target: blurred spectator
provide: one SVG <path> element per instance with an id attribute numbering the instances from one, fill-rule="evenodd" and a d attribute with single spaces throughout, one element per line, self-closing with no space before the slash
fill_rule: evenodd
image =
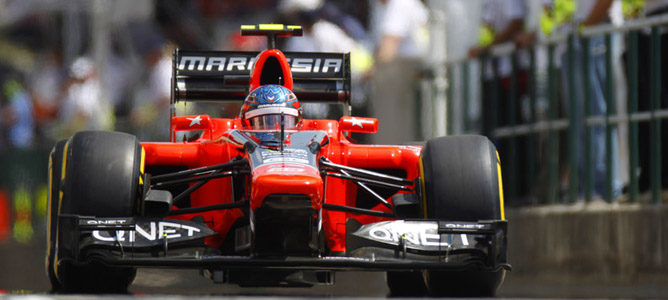
<path id="1" fill-rule="evenodd" d="M 336 14 L 340 19 L 349 20 L 353 18 L 334 8 L 334 4 L 326 3 L 322 0 L 284 0 L 279 7 L 286 21 L 295 23 L 303 26 L 304 32 L 303 37 L 288 39 L 284 49 L 288 51 L 340 52 L 351 52 L 351 70 L 353 76 L 360 75 L 368 71 L 373 64 L 373 59 L 367 49 L 362 45 L 361 41 L 353 38 L 337 24 L 330 22 L 324 18 L 325 12 L 330 11 L 337 10 Z M 365 33 L 359 24 L 351 26 L 363 31 L 355 33 L 360 36 L 365 36 Z M 353 21 L 346 21 L 350 23 L 356 23 Z"/>
<path id="2" fill-rule="evenodd" d="M 68 137 L 81 130 L 113 130 L 114 124 L 114 120 L 113 109 L 110 102 L 103 98 L 97 66 L 87 57 L 79 57 L 71 64 L 68 83 L 66 84 L 65 95 L 59 115 L 60 137 L 64 138 Z"/>
<path id="3" fill-rule="evenodd" d="M 335 24 L 345 31 L 350 37 L 359 42 L 366 42 L 368 38 L 367 32 L 359 20 L 343 11 L 338 5 L 333 3 L 330 1 L 325 1 L 321 10 L 322 18 L 330 22 Z M 355 3 L 357 9 L 362 4 L 360 3 Z"/>
<path id="4" fill-rule="evenodd" d="M 528 53 L 524 50 L 520 50 L 514 54 L 497 57 L 491 57 L 487 56 L 489 49 L 493 46 L 513 41 L 524 30 L 524 20 L 527 16 L 527 9 L 525 0 L 485 0 L 483 4 L 482 23 L 478 45 L 469 49 L 469 57 L 474 58 L 482 56 L 483 69 L 482 98 L 482 133 L 493 139 L 493 129 L 500 127 L 517 125 L 530 122 L 530 113 L 521 108 L 528 107 L 527 87 L 528 81 Z M 526 160 L 517 158 L 526 156 L 528 138 L 523 136 L 499 141 L 495 141 L 501 156 L 508 158 L 502 161 L 502 166 L 509 183 L 526 182 L 528 174 L 527 168 L 528 164 Z M 524 185 L 508 186 L 508 191 L 515 196 L 523 197 L 527 195 L 531 187 Z M 511 76 L 515 70 L 515 83 Z M 512 88 L 515 88 L 515 95 L 512 94 Z"/>
<path id="5" fill-rule="evenodd" d="M 379 119 L 379 131 L 372 137 L 373 143 L 402 143 L 416 140 L 418 131 L 416 119 L 417 113 L 417 102 L 414 89 L 418 73 L 422 66 L 422 57 L 427 53 L 429 36 L 427 30 L 428 12 L 424 4 L 419 0 L 371 0 L 371 30 L 376 44 L 375 55 L 375 67 L 372 82 L 371 108 L 373 116 Z"/>
<path id="6" fill-rule="evenodd" d="M 285 47 L 285 51 L 340 52 L 350 52 L 362 48 L 359 44 L 345 32 L 342 28 L 335 24 L 324 19 L 323 14 L 324 0 L 283 0 L 279 6 L 279 10 L 284 16 L 286 21 L 295 23 L 303 26 L 304 35 L 300 38 L 295 38 L 287 39 Z"/>
<path id="7" fill-rule="evenodd" d="M 488 51 L 490 47 L 513 40 L 522 30 L 524 26 L 524 19 L 526 15 L 526 5 L 524 1 L 520 0 L 503 1 L 501 0 L 485 0 L 483 3 L 482 22 L 481 33 L 479 39 L 479 45 L 469 50 L 469 56 L 475 58 Z M 509 69 L 509 63 L 507 59 L 503 59 L 505 62 L 498 68 Z"/>
<path id="8" fill-rule="evenodd" d="M 479 44 L 469 50 L 469 57 L 476 58 L 486 54 L 492 46 L 512 41 L 522 32 L 526 15 L 526 9 L 524 0 L 514 0 L 510 1 L 500 0 L 487 0 L 483 3 L 482 24 L 480 31 Z M 483 57 L 483 101 L 482 105 L 483 113 L 483 134 L 491 136 L 491 130 L 498 126 L 512 125 L 506 120 L 510 94 L 510 76 L 513 69 L 513 60 L 509 55 L 500 57 Z M 517 71 L 519 95 L 526 95 L 527 67 L 527 55 L 526 51 L 518 52 L 520 63 L 517 67 L 521 68 Z M 495 87 L 495 79 L 498 79 L 499 86 L 493 92 L 498 92 L 497 99 L 492 98 L 492 91 Z"/>
<path id="9" fill-rule="evenodd" d="M 132 96 L 132 105 L 129 115 L 133 130 L 140 140 L 169 140 L 169 131 L 171 80 L 172 51 L 174 47 L 162 35 L 159 29 L 149 22 L 131 25 L 131 35 L 134 48 L 141 58 L 138 62 L 143 66 L 143 70 L 138 70 L 138 78 L 147 78 L 143 80 L 138 80 L 135 84 Z"/>
<path id="10" fill-rule="evenodd" d="M 54 133 L 47 130 L 57 118 L 61 103 L 62 91 L 62 87 L 67 76 L 67 70 L 63 67 L 61 55 L 57 49 L 54 47 L 45 51 L 41 56 L 40 60 L 43 62 L 40 68 L 33 71 L 29 78 L 29 85 L 34 101 L 34 113 L 36 124 L 38 127 L 38 133 L 41 137 L 45 137 L 52 143 L 57 137 L 51 135 Z"/>
<path id="11" fill-rule="evenodd" d="M 651 43 L 649 30 L 643 30 L 638 38 L 638 93 L 638 111 L 648 111 L 652 109 L 651 104 L 651 74 L 650 67 L 655 63 L 651 59 Z M 650 145 L 651 135 L 649 122 L 640 122 L 638 127 L 639 163 L 640 170 L 639 183 L 639 187 L 640 191 L 647 191 L 651 186 Z M 645 16 L 649 17 L 668 13 L 668 0 L 644 0 L 644 8 L 641 1 L 625 1 L 624 11 L 627 18 L 632 18 Z M 665 136 L 668 131 L 668 122 L 664 119 L 661 123 L 662 143 L 661 147 L 662 153 L 662 161 L 661 165 L 662 175 L 662 184 L 663 188 L 668 188 L 668 152 L 668 138 Z M 668 109 L 668 59 L 662 56 L 661 61 L 661 90 L 659 109 Z M 659 27 L 661 48 L 660 52 L 663 54 L 668 53 L 668 26 Z"/>
<path id="12" fill-rule="evenodd" d="M 583 53 L 580 38 L 577 34 L 581 28 L 607 23 L 621 18 L 621 4 L 612 0 L 544 0 L 539 23 L 540 32 L 527 32 L 520 34 L 514 38 L 516 45 L 521 48 L 529 47 L 534 43 L 538 35 L 549 36 L 559 32 L 575 34 L 574 45 L 573 70 L 570 69 L 566 42 L 559 44 L 556 48 L 554 66 L 561 71 L 561 91 L 563 111 L 569 113 L 569 83 L 571 79 L 574 84 L 573 93 L 576 115 L 576 134 L 578 139 L 576 144 L 577 170 L 570 170 L 571 174 L 577 171 L 579 191 L 579 200 L 583 199 L 586 180 L 584 152 L 583 148 L 585 143 L 584 104 L 585 100 L 584 85 L 588 85 L 591 92 L 591 99 L 589 111 L 592 116 L 602 116 L 606 114 L 607 108 L 605 96 L 605 86 L 606 78 L 605 59 L 606 51 L 614 51 L 605 47 L 603 34 L 589 38 L 589 53 Z M 611 166 L 606 165 L 605 130 L 604 125 L 591 126 L 592 161 L 594 184 L 594 199 L 601 199 L 606 196 L 606 169 L 611 167 L 613 176 L 612 189 L 612 198 L 616 199 L 621 195 L 622 187 L 622 182 L 620 174 L 620 165 L 621 161 L 617 130 L 618 125 L 613 125 L 613 133 L 612 150 L 613 162 Z M 582 63 L 585 55 L 589 56 L 589 73 L 585 75 Z"/>
<path id="13" fill-rule="evenodd" d="M 25 149 L 32 146 L 34 137 L 35 123 L 33 117 L 33 105 L 28 93 L 20 82 L 15 77 L 11 77 L 2 84 L 2 104 L 0 104 L 0 125 L 6 129 L 6 138 L 9 146 L 14 148 Z"/>
<path id="14" fill-rule="evenodd" d="M 605 47 L 604 36 L 594 36 L 589 39 L 589 53 L 583 53 L 579 38 L 574 40 L 574 44 L 573 71 L 568 63 L 568 52 L 562 53 L 562 95 L 569 96 L 569 83 L 572 79 L 576 108 L 576 129 L 579 142 L 575 144 L 578 157 L 578 170 L 571 170 L 572 173 L 577 171 L 581 196 L 585 186 L 586 176 L 584 162 L 584 146 L 585 142 L 584 123 L 584 106 L 585 100 L 584 85 L 588 83 L 591 94 L 591 100 L 589 110 L 592 116 L 604 116 L 608 108 L 606 104 L 605 91 L 606 74 L 605 63 L 605 53 L 612 50 Z M 615 199 L 621 195 L 622 185 L 620 180 L 618 147 L 616 126 L 613 127 L 613 136 L 612 147 L 613 163 L 610 167 L 606 163 L 606 130 L 604 125 L 591 126 L 591 141 L 594 179 L 594 197 L 600 199 L 606 197 L 606 169 L 612 168 L 613 177 L 612 190 L 612 198 Z M 565 25 L 572 30 L 578 30 L 578 26 L 587 27 L 610 22 L 610 17 L 613 0 L 578 0 L 576 2 L 571 24 Z M 584 55 L 589 55 L 589 73 L 585 74 L 581 63 Z M 567 107 L 569 102 L 565 101 Z"/>
<path id="15" fill-rule="evenodd" d="M 102 86 L 106 94 L 105 97 L 110 103 L 113 108 L 116 116 L 127 115 L 127 106 L 131 104 L 128 99 L 129 89 L 134 88 L 133 84 L 137 83 L 132 81 L 142 77 L 133 74 L 134 68 L 130 65 L 134 62 L 126 57 L 121 56 L 114 50 L 109 51 L 104 63 L 104 68 L 101 74 L 101 78 L 103 79 Z"/>
<path id="16" fill-rule="evenodd" d="M 392 62 L 398 59 L 421 59 L 426 53 L 428 42 L 428 32 L 426 27 L 428 19 L 428 10 L 420 0 L 372 0 L 371 24 L 373 33 L 376 40 L 376 55 L 380 64 Z"/>
<path id="17" fill-rule="evenodd" d="M 303 25 L 303 37 L 287 39 L 284 49 L 286 51 L 319 52 L 351 52 L 351 70 L 354 82 L 359 82 L 363 73 L 368 71 L 373 63 L 373 59 L 368 51 L 357 41 L 352 38 L 337 25 L 323 19 L 323 8 L 325 4 L 323 0 L 284 0 L 279 4 L 279 9 L 287 23 Z M 322 118 L 328 117 L 329 107 L 323 104 L 303 103 L 305 117 Z M 357 89 L 352 91 L 352 100 L 356 106 L 361 106 L 363 99 L 363 93 Z"/>
<path id="18" fill-rule="evenodd" d="M 169 38 L 183 48 L 192 49 L 204 49 L 211 48 L 215 43 L 208 38 L 203 30 L 202 25 L 198 20 L 198 16 L 197 5 L 201 3 L 214 3 L 214 1 L 155 1 L 155 19 Z M 200 11 L 207 11 L 206 6 Z"/>
<path id="19" fill-rule="evenodd" d="M 157 44 L 144 54 L 144 61 L 148 71 L 148 80 L 137 92 L 134 97 L 134 104 L 131 113 L 131 121 L 135 127 L 137 136 L 141 139 L 150 139 L 166 141 L 169 140 L 170 106 L 171 81 L 172 69 L 172 59 L 171 52 L 174 48 L 168 44 Z"/>

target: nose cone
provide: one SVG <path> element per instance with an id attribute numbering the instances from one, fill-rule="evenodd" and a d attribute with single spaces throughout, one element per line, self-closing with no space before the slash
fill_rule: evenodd
<path id="1" fill-rule="evenodd" d="M 311 200 L 312 208 L 319 210 L 322 204 L 323 186 L 323 181 L 318 170 L 310 166 L 301 164 L 279 163 L 257 167 L 253 172 L 251 184 L 251 208 L 254 210 L 262 206 L 264 199 L 268 196 L 274 194 L 281 194 L 286 195 L 291 194 L 308 196 Z"/>

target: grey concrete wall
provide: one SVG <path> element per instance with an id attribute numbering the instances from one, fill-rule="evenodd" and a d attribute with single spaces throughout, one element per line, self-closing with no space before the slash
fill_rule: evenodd
<path id="1" fill-rule="evenodd" d="M 668 205 L 611 205 L 602 203 L 557 206 L 511 209 L 506 212 L 509 223 L 509 259 L 514 268 L 508 277 L 508 282 L 553 282 L 567 284 L 600 284 L 605 285 L 626 284 L 641 285 L 646 284 L 668 286 Z"/>

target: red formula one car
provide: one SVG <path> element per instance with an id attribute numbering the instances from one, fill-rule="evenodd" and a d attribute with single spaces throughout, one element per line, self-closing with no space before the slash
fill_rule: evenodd
<path id="1" fill-rule="evenodd" d="M 213 118 L 208 115 L 171 116 L 171 142 L 140 142 L 132 135 L 115 132 L 81 132 L 56 144 L 50 155 L 49 235 L 46 268 L 55 292 L 109 292 L 126 290 L 140 267 L 198 268 L 214 281 L 249 286 L 310 286 L 316 284 L 333 284 L 335 271 L 357 270 L 386 272 L 390 292 L 395 295 L 493 295 L 510 268 L 506 258 L 506 234 L 500 166 L 495 146 L 482 136 L 453 136 L 431 139 L 422 146 L 378 145 L 354 144 L 349 137 L 350 132 L 374 133 L 378 127 L 377 119 L 346 116 L 337 121 L 301 119 L 300 102 L 316 101 L 349 104 L 350 88 L 349 54 L 328 53 L 284 53 L 275 48 L 276 37 L 302 35 L 300 26 L 269 25 L 242 26 L 242 35 L 267 35 L 270 48 L 259 53 L 208 51 L 174 51 L 171 106 L 183 101 L 244 101 L 238 118 Z"/>

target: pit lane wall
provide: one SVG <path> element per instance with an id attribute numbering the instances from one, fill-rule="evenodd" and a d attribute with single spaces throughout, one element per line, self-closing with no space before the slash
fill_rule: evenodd
<path id="1" fill-rule="evenodd" d="M 509 258 L 514 270 L 507 276 L 507 283 L 520 282 L 527 284 L 537 283 L 546 284 L 593 284 L 606 286 L 633 285 L 668 286 L 668 205 L 612 204 L 601 203 L 562 205 L 508 209 L 509 231 L 508 240 Z"/>

